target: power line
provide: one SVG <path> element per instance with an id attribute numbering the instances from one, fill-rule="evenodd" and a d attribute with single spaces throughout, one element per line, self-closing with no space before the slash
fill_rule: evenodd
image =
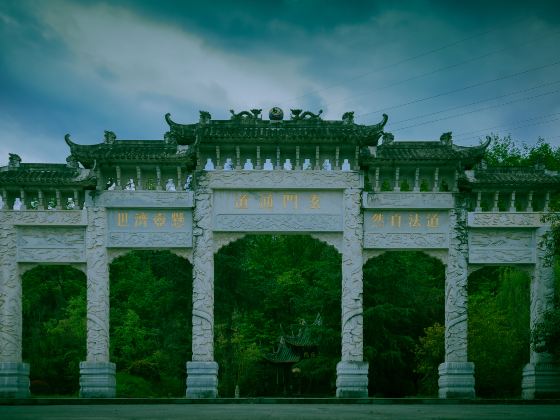
<path id="1" fill-rule="evenodd" d="M 294 98 L 292 99 L 296 101 L 304 97 L 328 90 L 333 88 L 364 77 L 374 73 L 392 68 L 402 64 L 446 49 L 464 42 L 480 37 L 499 30 L 504 30 L 500 27 L 496 27 L 450 43 L 434 49 L 429 50 L 407 58 L 399 60 L 395 62 L 369 71 L 347 79 L 324 88 L 316 89 Z M 524 20 L 524 17 L 512 22 L 512 26 Z"/>
<path id="2" fill-rule="evenodd" d="M 461 113 L 449 116 L 427 121 L 422 122 L 404 127 L 394 129 L 393 131 L 399 131 L 429 124 L 453 118 L 461 117 L 462 116 L 491 109 L 497 108 L 521 101 L 526 101 L 553 94 L 560 92 L 560 89 L 555 90 L 546 92 L 528 97 L 521 98 L 506 102 L 494 105 Z"/>
<path id="3" fill-rule="evenodd" d="M 460 88 L 451 90 L 427 97 L 417 99 L 404 103 L 380 109 L 366 113 L 358 115 L 360 117 L 372 114 L 400 108 L 440 97 L 474 88 L 504 80 L 531 72 L 560 64 L 560 60 L 540 66 L 527 69 L 520 72 L 514 73 L 504 76 L 480 82 Z"/>
<path id="4" fill-rule="evenodd" d="M 503 127 L 508 127 L 508 125 L 496 125 L 498 126 L 487 127 L 482 129 L 474 130 L 469 131 L 456 134 L 453 135 L 454 138 L 461 137 L 472 134 L 490 130 Z M 537 116 L 518 121 L 518 123 L 523 123 L 536 120 L 549 118 L 558 116 L 560 119 L 560 112 L 556 112 L 558 113 L 553 113 L 545 115 Z M 472 136 L 467 138 L 476 137 L 476 136 Z"/>
<path id="5" fill-rule="evenodd" d="M 516 91 L 506 94 L 494 97 L 476 101 L 470 103 L 449 108 L 413 117 L 401 120 L 391 122 L 391 126 L 418 119 L 447 112 L 458 109 L 486 102 L 491 101 L 518 94 L 527 92 L 538 89 L 545 86 L 548 86 L 560 83 L 560 80 L 557 81 L 546 83 L 541 84 L 530 88 Z"/>
<path id="6" fill-rule="evenodd" d="M 446 66 L 424 73 L 391 83 L 387 85 L 360 93 L 360 94 L 351 96 L 338 100 L 333 101 L 326 105 L 349 102 L 363 96 L 372 94 L 382 90 L 425 77 L 447 70 L 477 61 L 486 58 L 495 54 L 515 48 L 517 49 L 521 46 L 525 46 L 544 39 L 560 34 L 560 30 L 547 35 L 530 40 L 530 41 L 512 46 L 499 49 L 453 64 Z"/>
<path id="7" fill-rule="evenodd" d="M 538 122 L 530 124 L 515 126 L 511 127 L 505 126 L 506 128 L 505 130 L 510 131 L 512 130 L 524 128 L 547 124 L 560 120 L 560 117 L 546 121 L 540 122 Z M 464 137 L 460 140 L 464 140 L 481 138 L 481 135 L 476 135 L 474 136 Z M 548 138 L 553 138 L 560 137 L 560 136 L 552 136 Z"/>

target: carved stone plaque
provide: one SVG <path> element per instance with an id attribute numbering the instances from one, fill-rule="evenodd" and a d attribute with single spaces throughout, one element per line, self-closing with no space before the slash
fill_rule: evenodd
<path id="1" fill-rule="evenodd" d="M 85 262 L 85 227 L 58 227 L 36 226 L 19 226 L 17 229 L 17 262 L 55 263 Z"/>
<path id="2" fill-rule="evenodd" d="M 185 209 L 163 209 L 111 209 L 107 211 L 108 227 L 108 247 L 145 248 L 179 248 L 192 247 L 192 211 Z"/>
<path id="3" fill-rule="evenodd" d="M 449 218 L 447 211 L 429 211 L 425 210 L 411 211 L 394 210 L 394 211 L 383 210 L 373 211 L 367 209 L 364 213 L 364 248 L 391 249 L 439 249 L 448 247 L 448 240 Z"/>
<path id="4" fill-rule="evenodd" d="M 533 229 L 471 229 L 469 232 L 469 263 L 474 264 L 534 264 L 536 260 L 535 251 L 536 253 L 535 236 Z"/>
<path id="5" fill-rule="evenodd" d="M 304 191 L 300 190 L 272 191 L 259 191 L 219 190 L 214 192 L 213 213 L 214 231 L 265 232 L 334 232 L 343 231 L 342 191 Z"/>

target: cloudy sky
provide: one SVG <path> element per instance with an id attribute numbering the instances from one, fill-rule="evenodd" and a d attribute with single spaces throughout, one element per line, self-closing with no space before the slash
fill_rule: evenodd
<path id="1" fill-rule="evenodd" d="M 229 109 L 262 108 L 265 117 L 272 106 L 318 111 L 323 108 L 325 119 L 339 119 L 344 111 L 355 111 L 357 124 L 376 124 L 384 112 L 390 116 L 386 130 L 394 133 L 396 140 L 436 140 L 442 132 L 453 131 L 456 144 L 475 145 L 486 134 L 512 135 L 515 140 L 532 144 L 541 136 L 554 145 L 560 145 L 560 3 L 556 1 L 464 1 L 336 1 L 316 0 L 236 1 L 137 1 L 1 0 L 0 5 L 0 166 L 7 163 L 8 151 L 20 154 L 24 162 L 64 162 L 69 151 L 62 137 L 69 132 L 76 143 L 99 143 L 105 130 L 113 130 L 120 139 L 161 139 L 167 128 L 163 116 L 170 111 L 175 121 L 185 123 L 197 122 L 199 110 L 208 110 L 215 119 L 229 119 Z"/>

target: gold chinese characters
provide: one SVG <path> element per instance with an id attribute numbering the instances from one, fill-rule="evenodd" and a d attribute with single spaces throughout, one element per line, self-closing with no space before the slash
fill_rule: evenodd
<path id="1" fill-rule="evenodd" d="M 131 228 L 136 229 L 153 227 L 157 229 L 168 228 L 170 227 L 176 229 L 181 228 L 185 226 L 185 213 L 181 211 L 164 212 L 160 211 L 156 212 L 134 211 L 118 211 L 116 214 L 116 226 L 124 228 Z"/>
<path id="2" fill-rule="evenodd" d="M 320 195 L 316 193 L 308 194 L 302 194 L 291 192 L 286 192 L 278 194 L 274 194 L 270 192 L 262 192 L 257 195 L 255 200 L 253 201 L 248 193 L 236 193 L 233 198 L 233 207 L 236 209 L 247 209 L 256 208 L 266 210 L 271 210 L 277 208 L 294 210 L 303 209 L 321 209 L 321 199 Z"/>
<path id="3" fill-rule="evenodd" d="M 414 229 L 420 228 L 424 226 L 428 228 L 439 228 L 439 213 L 426 213 L 386 212 L 384 213 L 373 213 L 371 216 L 371 221 L 374 228 L 382 228 L 387 225 L 396 228 L 406 227 Z"/>

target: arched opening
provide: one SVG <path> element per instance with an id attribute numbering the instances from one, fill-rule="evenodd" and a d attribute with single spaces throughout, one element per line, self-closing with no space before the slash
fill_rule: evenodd
<path id="1" fill-rule="evenodd" d="M 527 272 L 511 267 L 493 267 L 483 268 L 472 273 L 468 280 L 468 348 L 469 360 L 475 363 L 475 392 L 478 397 L 519 397 L 521 393 L 521 375 L 523 367 L 529 360 L 529 296 L 530 278 Z"/>
<path id="2" fill-rule="evenodd" d="M 334 248 L 308 236 L 294 235 L 249 235 L 222 248 L 215 256 L 215 358 L 219 365 L 219 395 L 223 397 L 242 396 L 303 396 L 310 395 L 333 396 L 336 388 L 336 364 L 340 361 L 341 273 L 341 257 Z M 293 337 L 303 338 L 298 342 L 293 341 Z M 316 323 L 318 314 L 321 320 Z"/>
<path id="3" fill-rule="evenodd" d="M 86 358 L 86 278 L 84 273 L 70 266 L 56 265 L 40 265 L 24 273 L 22 277 L 22 307 L 23 323 L 22 340 L 23 360 L 30 364 L 30 390 L 33 395 L 77 395 L 79 390 L 79 363 Z"/>
<path id="4" fill-rule="evenodd" d="M 368 261 L 364 267 L 364 357 L 369 363 L 369 392 L 371 396 L 398 397 L 418 395 L 437 395 L 438 366 L 444 359 L 444 297 L 445 269 L 441 261 L 420 252 L 401 251 L 385 253 Z"/>
<path id="5" fill-rule="evenodd" d="M 168 251 L 146 251 L 142 250 L 128 253 L 114 260 L 110 266 L 110 334 L 111 360 L 116 363 L 117 397 L 183 397 L 185 392 L 185 362 L 191 359 L 192 266 L 188 261 L 175 255 Z"/>

